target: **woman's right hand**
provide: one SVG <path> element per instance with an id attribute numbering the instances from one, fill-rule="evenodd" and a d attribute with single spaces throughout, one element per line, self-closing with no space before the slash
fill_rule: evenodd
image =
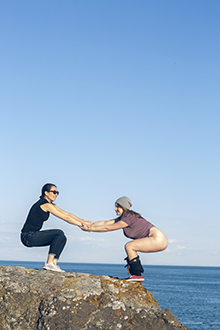
<path id="1" fill-rule="evenodd" d="M 82 224 L 78 226 L 84 231 L 91 231 L 91 226 L 89 226 L 84 223 L 82 223 Z"/>

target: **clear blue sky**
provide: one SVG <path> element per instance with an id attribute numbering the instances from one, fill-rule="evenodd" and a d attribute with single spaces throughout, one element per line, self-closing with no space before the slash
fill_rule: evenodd
<path id="1" fill-rule="evenodd" d="M 154 254 L 141 254 L 142 264 L 219 266 L 220 246 L 219 240 L 220 224 L 219 218 L 220 118 L 219 84 L 220 70 L 219 16 L 220 2 L 196 0 L 174 1 L 152 0 L 128 1 L 122 0 L 46 1 L 10 0 L 0 2 L 0 30 L 1 36 L 0 73 L 1 208 L 0 259 L 45 261 L 48 248 L 26 248 L 20 243 L 19 235 L 30 206 L 38 199 L 42 185 L 47 182 L 55 182 L 60 192 L 57 202 L 58 206 L 83 218 L 95 221 L 115 218 L 114 203 L 117 198 L 126 195 L 132 199 L 133 208 L 162 230 L 169 238 L 169 246 L 166 251 Z M 127 240 L 121 231 L 106 233 L 87 233 L 52 216 L 43 228 L 62 228 L 69 239 L 60 261 L 122 263 L 125 255 L 123 246 Z"/>

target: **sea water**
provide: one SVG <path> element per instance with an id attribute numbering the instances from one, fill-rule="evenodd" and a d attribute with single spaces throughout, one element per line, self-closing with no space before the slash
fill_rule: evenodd
<path id="1" fill-rule="evenodd" d="M 147 288 L 153 295 L 155 299 L 157 299 L 159 304 L 162 309 L 168 308 L 179 321 L 191 329 L 198 330 L 220 330 L 220 267 L 200 267 L 178 266 L 151 266 L 143 266 L 145 271 L 143 275 L 145 279 L 143 286 Z M 87 273 L 95 275 L 101 275 L 116 276 L 124 279 L 127 275 L 124 265 L 114 264 L 100 264 L 78 263 L 65 263 L 59 262 L 60 267 L 67 272 L 74 272 Z M 5 265 L 20 266 L 31 268 L 40 269 L 44 266 L 42 262 L 7 261 L 0 261 L 0 265 L 7 266 Z"/>

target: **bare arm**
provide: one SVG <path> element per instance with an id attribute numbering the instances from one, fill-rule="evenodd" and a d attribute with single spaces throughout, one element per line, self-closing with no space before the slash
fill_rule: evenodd
<path id="1" fill-rule="evenodd" d="M 74 215 L 61 209 L 55 205 L 50 203 L 46 203 L 46 204 L 41 205 L 41 207 L 43 210 L 43 211 L 52 213 L 55 216 L 62 219 L 71 224 L 77 225 L 81 226 L 84 222 L 87 223 L 82 219 L 81 219 Z"/>
<path id="2" fill-rule="evenodd" d="M 121 221 L 114 223 L 111 222 L 116 220 L 110 220 L 111 223 L 108 224 L 108 221 L 107 221 L 103 223 L 105 224 L 96 226 L 94 225 L 90 226 L 90 227 L 82 225 L 83 226 L 80 226 L 81 229 L 86 231 L 93 232 L 103 232 L 112 231 L 124 228 L 128 226 L 125 222 Z"/>
<path id="3" fill-rule="evenodd" d="M 115 222 L 114 218 L 113 220 L 102 221 L 98 221 L 96 222 L 92 225 L 93 227 L 106 225 L 110 225 L 115 223 Z"/>

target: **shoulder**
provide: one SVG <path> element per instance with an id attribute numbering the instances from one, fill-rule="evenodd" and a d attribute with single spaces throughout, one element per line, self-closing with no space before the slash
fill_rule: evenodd
<path id="1" fill-rule="evenodd" d="M 49 203 L 46 199 L 42 198 L 41 198 L 33 204 L 32 207 L 37 206 L 39 206 L 44 204 Z"/>
<path id="2" fill-rule="evenodd" d="M 40 209 L 45 212 L 50 212 L 50 205 L 53 205 L 46 200 L 47 199 L 41 198 L 37 203 Z"/>
<path id="3" fill-rule="evenodd" d="M 40 208 L 40 206 L 42 203 L 42 199 L 40 199 L 34 203 L 31 207 L 31 209 L 37 209 L 39 206 Z"/>
<path id="4" fill-rule="evenodd" d="M 112 220 L 114 220 L 114 223 L 116 223 L 120 221 L 121 219 L 121 217 L 117 217 L 117 218 Z"/>
<path id="5" fill-rule="evenodd" d="M 137 219 L 135 216 L 130 213 L 126 214 L 123 218 L 122 216 L 121 219 L 119 220 L 121 220 L 128 224 L 132 223 L 133 221 Z"/>
<path id="6" fill-rule="evenodd" d="M 39 199 L 39 204 L 43 205 L 44 204 L 52 204 L 50 203 L 46 200 L 47 199 L 42 198 Z"/>

